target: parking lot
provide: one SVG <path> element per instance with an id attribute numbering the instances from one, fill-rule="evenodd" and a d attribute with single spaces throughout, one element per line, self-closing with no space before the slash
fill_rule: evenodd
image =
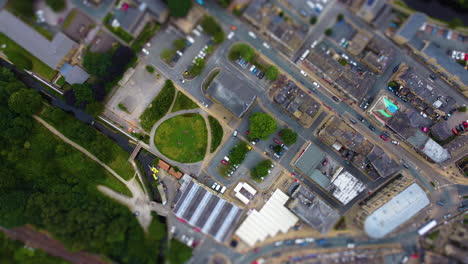
<path id="1" fill-rule="evenodd" d="M 284 0 L 287 4 L 293 7 L 297 13 L 301 15 L 303 17 L 307 18 L 320 15 L 327 6 L 328 2 L 328 0 Z"/>

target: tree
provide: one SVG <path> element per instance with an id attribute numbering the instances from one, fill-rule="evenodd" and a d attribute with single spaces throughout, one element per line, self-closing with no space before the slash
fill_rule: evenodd
<path id="1" fill-rule="evenodd" d="M 453 19 L 449 22 L 448 23 L 448 27 L 452 29 L 456 29 L 455 28 L 463 26 L 463 21 L 459 18 L 457 17 Z"/>
<path id="2" fill-rule="evenodd" d="M 214 42 L 218 44 L 223 42 L 225 37 L 224 36 L 224 32 L 222 28 L 214 18 L 210 16 L 203 16 L 200 23 L 200 24 L 204 30 L 206 32 L 212 36 L 214 41 Z"/>
<path id="3" fill-rule="evenodd" d="M 313 25 L 317 23 L 317 17 L 314 16 L 310 18 L 310 24 Z"/>
<path id="4" fill-rule="evenodd" d="M 86 112 L 94 117 L 96 117 L 100 115 L 103 111 L 104 110 L 104 106 L 102 102 L 98 102 L 97 101 L 90 103 L 86 105 Z"/>
<path id="5" fill-rule="evenodd" d="M 92 88 L 90 84 L 86 83 L 82 84 L 76 84 L 72 85 L 72 88 L 75 95 L 76 101 L 78 104 L 85 103 L 91 103 L 95 101 L 95 100 Z"/>
<path id="6" fill-rule="evenodd" d="M 21 53 L 14 51 L 7 51 L 6 54 L 9 60 L 20 69 L 31 70 L 32 68 L 32 61 Z"/>
<path id="7" fill-rule="evenodd" d="M 177 50 L 181 50 L 186 47 L 186 41 L 183 39 L 178 39 L 173 42 L 174 46 L 175 49 Z"/>
<path id="8" fill-rule="evenodd" d="M 231 1 L 232 0 L 218 0 L 219 3 L 221 7 L 226 8 L 230 5 Z"/>
<path id="9" fill-rule="evenodd" d="M 285 128 L 280 131 L 281 137 L 286 145 L 290 145 L 294 144 L 297 140 L 297 133 L 293 131 L 293 130 L 289 128 Z"/>
<path id="10" fill-rule="evenodd" d="M 66 6 L 66 4 L 65 0 L 46 0 L 46 4 L 55 12 L 58 12 L 64 10 Z"/>
<path id="11" fill-rule="evenodd" d="M 276 154 L 277 153 L 281 152 L 282 148 L 281 145 L 274 145 L 273 150 Z"/>
<path id="12" fill-rule="evenodd" d="M 231 149 L 231 153 L 229 155 L 229 162 L 234 165 L 235 164 L 241 164 L 244 160 L 248 152 L 247 145 L 244 141 L 242 141 L 239 143 Z"/>
<path id="13" fill-rule="evenodd" d="M 87 72 L 98 77 L 104 77 L 108 75 L 109 73 L 109 69 L 112 65 L 112 55 L 110 52 L 104 53 L 96 53 L 88 51 L 87 51 L 83 59 L 83 65 Z"/>
<path id="14" fill-rule="evenodd" d="M 166 62 L 166 63 L 170 63 L 171 60 L 174 55 L 174 54 L 173 50 L 169 49 L 165 48 L 167 49 L 163 49 L 161 53 L 160 58 Z"/>
<path id="15" fill-rule="evenodd" d="M 252 115 L 249 119 L 250 122 L 249 135 L 248 134 L 249 139 L 253 139 L 258 138 L 266 140 L 268 136 L 275 132 L 277 128 L 277 124 L 275 120 L 269 115 L 265 113 L 259 112 L 257 112 Z"/>
<path id="16" fill-rule="evenodd" d="M 9 4 L 11 4 L 11 9 L 12 7 L 13 12 L 25 17 L 29 18 L 34 17 L 34 6 L 31 2 L 31 0 L 15 0 L 13 1 L 9 1 Z"/>
<path id="17" fill-rule="evenodd" d="M 326 36 L 330 36 L 333 32 L 332 28 L 327 28 L 324 33 Z"/>
<path id="18" fill-rule="evenodd" d="M 264 160 L 260 162 L 251 170 L 251 175 L 255 180 L 260 181 L 262 177 L 266 177 L 269 173 L 269 171 L 271 168 L 272 163 L 271 160 Z"/>
<path id="19" fill-rule="evenodd" d="M 31 115 L 36 113 L 40 110 L 42 102 L 41 97 L 35 90 L 23 88 L 16 92 L 11 95 L 8 101 L 8 105 L 11 110 L 15 112 L 20 114 Z"/>
<path id="20" fill-rule="evenodd" d="M 341 13 L 337 15 L 337 20 L 338 22 L 343 20 L 344 19 L 344 15 Z"/>
<path id="21" fill-rule="evenodd" d="M 272 65 L 268 67 L 265 73 L 266 78 L 269 80 L 276 80 L 279 76 L 279 70 L 274 66 Z"/>
<path id="22" fill-rule="evenodd" d="M 250 62 L 253 58 L 255 54 L 255 50 L 250 46 L 248 44 L 242 43 L 237 43 L 239 44 L 234 44 L 231 48 L 228 56 L 230 60 L 235 60 L 241 57 L 245 60 Z"/>
<path id="23" fill-rule="evenodd" d="M 201 58 L 196 58 L 194 63 L 191 66 L 189 70 L 189 74 L 192 76 L 197 76 L 201 74 L 205 66 L 205 60 Z"/>
<path id="24" fill-rule="evenodd" d="M 170 15 L 174 17 L 185 17 L 189 11 L 192 6 L 192 1 L 190 0 L 169 0 L 168 3 L 168 7 Z"/>

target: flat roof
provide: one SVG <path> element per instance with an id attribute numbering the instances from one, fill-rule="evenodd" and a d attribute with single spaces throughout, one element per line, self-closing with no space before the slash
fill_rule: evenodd
<path id="1" fill-rule="evenodd" d="M 427 16 L 422 13 L 417 12 L 410 16 L 410 17 L 400 28 L 395 34 L 400 36 L 408 40 L 409 40 L 415 35 L 417 31 L 419 31 L 422 26 L 427 20 Z"/>
<path id="2" fill-rule="evenodd" d="M 250 246 L 254 245 L 258 242 L 262 241 L 269 236 L 274 236 L 280 232 L 286 233 L 298 220 L 298 219 L 290 210 L 285 207 L 285 203 L 289 200 L 289 197 L 279 189 L 276 190 L 262 208 L 259 211 L 253 210 L 235 232 L 235 233 L 239 238 Z"/>
<path id="3" fill-rule="evenodd" d="M 309 144 L 306 148 L 306 149 L 298 159 L 294 162 L 294 166 L 307 176 L 312 177 L 313 173 L 314 173 L 315 169 L 320 162 L 322 162 L 326 155 L 320 148 L 313 144 Z"/>
<path id="4" fill-rule="evenodd" d="M 60 62 L 72 49 L 77 44 L 61 32 L 57 33 L 51 41 L 47 39 L 35 30 L 12 14 L 5 10 L 1 10 L 0 13 L 0 32 L 4 33 L 7 37 L 11 39 L 30 53 L 53 69 L 56 69 Z"/>
<path id="5" fill-rule="evenodd" d="M 192 180 L 190 180 L 176 204 L 174 208 L 174 214 L 179 218 L 183 219 L 189 224 L 198 228 L 204 233 L 210 235 L 216 240 L 222 243 L 233 231 L 243 211 L 242 209 L 223 199 L 212 193 Z"/>
<path id="6" fill-rule="evenodd" d="M 256 190 L 247 183 L 245 182 L 239 182 L 234 189 L 235 196 L 245 204 L 248 204 L 253 197 L 257 192 Z M 246 192 L 249 194 L 250 194 L 250 198 L 243 194 Z"/>
<path id="7" fill-rule="evenodd" d="M 247 84 L 247 83 L 236 76 L 229 73 L 225 71 L 221 71 L 215 78 L 212 82 L 208 88 L 207 93 L 226 108 L 238 117 L 242 117 L 248 110 L 252 105 L 257 97 L 255 92 L 252 87 Z"/>
<path id="8" fill-rule="evenodd" d="M 447 149 L 446 149 L 429 137 L 422 150 L 424 153 L 426 155 L 436 163 L 441 163 L 451 158 L 450 154 Z"/>
<path id="9" fill-rule="evenodd" d="M 335 198 L 339 200 L 342 204 L 346 204 L 356 197 L 360 193 L 366 188 L 366 185 L 352 175 L 348 171 L 343 171 L 336 177 L 332 181 L 333 189 L 332 193 Z"/>
<path id="10" fill-rule="evenodd" d="M 399 226 L 407 221 L 428 205 L 430 202 L 424 191 L 418 184 L 414 183 L 398 194 L 367 217 L 364 223 L 364 230 L 371 238 L 381 238 L 391 232 Z"/>

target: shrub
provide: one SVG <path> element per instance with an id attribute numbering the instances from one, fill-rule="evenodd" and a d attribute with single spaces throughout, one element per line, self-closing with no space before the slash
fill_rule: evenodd
<path id="1" fill-rule="evenodd" d="M 202 18 L 200 24 L 203 28 L 205 32 L 212 36 L 215 43 L 218 44 L 222 43 L 224 40 L 224 32 L 221 27 L 213 17 L 204 15 Z"/>
<path id="2" fill-rule="evenodd" d="M 237 43 L 232 46 L 229 52 L 228 57 L 232 61 L 237 59 L 241 57 L 242 58 L 249 62 L 253 59 L 255 54 L 255 50 L 250 46 L 248 44 L 242 43 Z"/>
<path id="3" fill-rule="evenodd" d="M 58 12 L 64 10 L 66 6 L 66 4 L 65 0 L 46 0 L 46 4 L 55 12 Z"/>
<path id="4" fill-rule="evenodd" d="M 146 68 L 147 72 L 152 73 L 156 72 L 155 71 L 154 67 L 151 65 L 147 65 Z"/>
<path id="5" fill-rule="evenodd" d="M 211 146 L 210 151 L 211 153 L 215 152 L 218 147 L 221 143 L 223 136 L 223 129 L 220 123 L 214 117 L 210 116 L 208 117 L 210 126 L 211 134 Z"/>
<path id="6" fill-rule="evenodd" d="M 330 28 L 327 28 L 324 33 L 326 36 L 331 36 L 333 32 L 334 31 Z"/>
<path id="7" fill-rule="evenodd" d="M 143 113 L 140 117 L 140 122 L 143 129 L 150 131 L 153 125 L 167 113 L 174 99 L 175 95 L 175 88 L 171 80 L 167 80 L 164 85 L 159 94 L 155 98 L 147 109 Z"/>
<path id="8" fill-rule="evenodd" d="M 314 16 L 310 18 L 310 24 L 313 25 L 317 23 L 317 17 Z"/>

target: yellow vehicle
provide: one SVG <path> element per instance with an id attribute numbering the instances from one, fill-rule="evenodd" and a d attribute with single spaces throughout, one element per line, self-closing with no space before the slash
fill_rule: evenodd
<path id="1" fill-rule="evenodd" d="M 152 175 L 155 181 L 156 179 L 157 181 L 158 177 L 154 172 Z"/>
<path id="2" fill-rule="evenodd" d="M 250 151 L 253 149 L 252 146 L 248 145 L 247 144 L 247 149 Z"/>
<path id="3" fill-rule="evenodd" d="M 151 171 L 154 173 L 158 173 L 159 172 L 155 167 L 151 167 Z"/>

